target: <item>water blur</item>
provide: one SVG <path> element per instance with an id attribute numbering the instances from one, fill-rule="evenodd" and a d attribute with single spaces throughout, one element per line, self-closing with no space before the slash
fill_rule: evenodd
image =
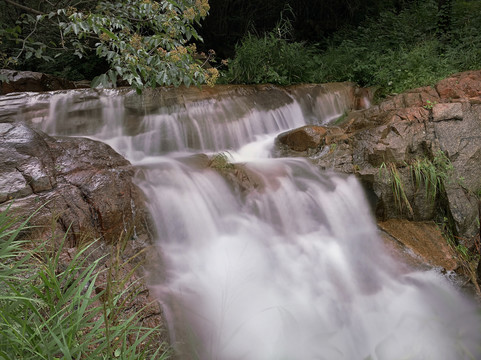
<path id="1" fill-rule="evenodd" d="M 163 273 L 153 287 L 164 307 L 171 337 L 181 359 L 222 360 L 307 360 L 311 359 L 350 360 L 432 359 L 437 360 L 481 359 L 481 327 L 479 309 L 436 271 L 401 271 L 396 262 L 385 253 L 360 185 L 354 177 L 319 171 L 303 159 L 276 159 L 271 156 L 275 137 L 280 132 L 307 124 L 326 124 L 340 116 L 350 107 L 349 90 L 337 85 L 332 88 L 256 89 L 226 90 L 219 96 L 168 95 L 160 90 L 139 96 L 129 91 L 61 92 L 49 97 L 49 110 L 29 116 L 50 134 L 89 136 L 108 143 L 139 168 L 138 183 L 146 194 L 157 229 L 157 243 L 164 257 Z M 240 191 L 217 170 L 205 165 L 201 153 L 211 155 L 223 151 L 230 162 L 241 165 L 248 175 L 249 191 Z"/>

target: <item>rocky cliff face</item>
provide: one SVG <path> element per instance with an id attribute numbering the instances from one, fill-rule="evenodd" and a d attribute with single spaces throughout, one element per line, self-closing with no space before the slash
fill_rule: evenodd
<path id="1" fill-rule="evenodd" d="M 342 172 L 356 174 L 366 187 L 378 220 L 405 219 L 417 222 L 431 220 L 451 225 L 451 229 L 459 242 L 475 251 L 479 243 L 479 220 L 478 205 L 481 192 L 481 71 L 472 71 L 454 75 L 433 86 L 415 89 L 406 93 L 390 97 L 377 105 L 365 110 L 351 112 L 338 126 L 325 128 L 321 132 L 318 127 L 296 129 L 278 136 L 279 152 L 286 154 L 307 155 L 320 167 Z M 304 139 L 301 146 L 298 139 Z"/>

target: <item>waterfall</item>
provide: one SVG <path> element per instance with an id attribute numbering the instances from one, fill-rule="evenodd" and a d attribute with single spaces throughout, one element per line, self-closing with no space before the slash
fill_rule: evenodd
<path id="1" fill-rule="evenodd" d="M 361 187 L 354 177 L 319 171 L 304 159 L 271 158 L 274 137 L 282 131 L 310 123 L 329 123 L 350 107 L 344 87 L 329 88 L 223 88 L 220 95 L 195 95 L 196 90 L 168 92 L 160 89 L 139 96 L 130 91 L 62 92 L 52 94 L 46 110 L 36 110 L 32 120 L 51 134 L 90 136 L 108 143 L 125 156 L 139 169 L 138 183 L 146 195 L 157 229 L 157 245 L 163 255 L 164 268 L 153 288 L 164 307 L 172 341 L 181 359 L 221 360 L 308 360 L 312 359 L 351 360 L 431 359 L 436 360 L 481 359 L 481 323 L 478 309 L 437 271 L 405 271 L 384 251 Z M 239 190 L 225 174 L 233 169 L 216 169 L 206 165 L 205 154 L 211 155 L 220 151 L 241 171 L 248 188 Z M 23 109 L 17 116 L 24 117 L 33 112 Z"/>

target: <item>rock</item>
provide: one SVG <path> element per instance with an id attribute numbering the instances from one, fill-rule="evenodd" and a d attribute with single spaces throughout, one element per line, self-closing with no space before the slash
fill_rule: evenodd
<path id="1" fill-rule="evenodd" d="M 148 214 L 142 193 L 132 181 L 134 170 L 129 162 L 104 143 L 84 138 L 51 137 L 22 123 L 0 123 L 0 213 L 9 207 L 9 214 L 28 220 L 29 227 L 20 235 L 30 240 L 44 239 L 47 250 L 49 245 L 60 251 L 56 265 L 59 272 L 64 271 L 80 249 L 85 249 L 86 242 L 99 240 L 80 255 L 81 261 L 98 262 L 95 272 L 95 293 L 107 289 L 109 276 L 111 284 L 116 285 L 109 288 L 110 294 L 119 294 L 121 306 L 115 316 L 116 321 L 125 321 L 134 318 L 144 330 L 158 328 L 139 347 L 140 352 L 147 349 L 153 353 L 168 340 L 163 314 L 159 303 L 146 284 L 146 262 L 160 266 L 161 260 L 157 249 L 152 246 Z M 126 346 L 133 345 L 136 340 L 135 336 L 126 338 Z"/>
<path id="2" fill-rule="evenodd" d="M 0 72 L 0 78 L 5 78 L 6 80 L 0 82 L 0 95 L 3 95 L 14 92 L 34 92 L 58 90 L 71 89 L 78 87 L 72 82 L 55 76 L 37 72 L 25 71 L 20 71 L 1 69 Z"/>
<path id="3" fill-rule="evenodd" d="M 463 121 L 453 120 L 438 122 L 434 123 L 434 130 L 440 146 L 440 149 L 449 155 L 454 167 L 457 179 L 453 179 L 453 181 L 461 182 L 468 190 L 474 193 L 481 189 L 481 124 L 480 120 L 481 114 L 481 105 L 465 103 L 462 108 Z"/>
<path id="4" fill-rule="evenodd" d="M 307 125 L 302 127 L 280 134 L 277 139 L 283 144 L 288 146 L 291 149 L 295 151 L 306 151 L 309 149 L 315 149 L 321 146 L 323 139 L 327 132 L 326 128 L 322 126 Z"/>
<path id="5" fill-rule="evenodd" d="M 396 240 L 413 253 L 423 258 L 423 262 L 435 267 L 440 267 L 448 271 L 456 270 L 459 266 L 456 259 L 456 255 L 447 243 L 439 229 L 433 222 L 414 222 L 402 219 L 391 219 L 384 222 L 378 222 L 380 229 Z"/>
<path id="6" fill-rule="evenodd" d="M 436 84 L 435 88 L 441 99 L 449 101 L 451 100 L 464 99 L 464 101 L 481 97 L 481 71 L 469 71 L 450 76 L 449 78 L 442 80 Z"/>
<path id="7" fill-rule="evenodd" d="M 438 122 L 436 121 L 453 120 L 463 120 L 463 112 L 461 103 L 443 103 L 441 104 L 435 104 L 432 109 L 432 113 L 433 121 Z"/>
<path id="8" fill-rule="evenodd" d="M 456 183 L 449 183 L 446 187 L 446 194 L 449 205 L 450 214 L 454 221 L 456 228 L 456 233 L 459 234 L 458 240 L 468 247 L 471 247 L 470 243 L 473 237 L 479 232 L 478 215 L 478 201 L 477 197 L 470 193 L 463 187 Z"/>
<path id="9" fill-rule="evenodd" d="M 327 125 L 324 140 L 316 154 L 306 152 L 319 167 L 357 175 L 374 200 L 373 205 L 376 216 L 381 220 L 396 218 L 424 221 L 446 216 L 454 221 L 456 235 L 464 242 L 469 243 L 478 230 L 476 201 L 481 189 L 481 97 L 481 71 L 471 71 L 455 75 L 438 83 L 435 87 L 424 87 L 391 97 L 369 109 L 351 112 L 336 130 L 336 137 L 328 140 L 331 128 Z M 425 184 L 414 181 L 414 164 L 425 159 L 432 164 L 442 160 L 440 150 L 450 160 L 444 169 L 438 167 L 438 176 L 444 179 L 446 191 L 438 196 L 436 203 L 430 200 L 425 190 Z M 303 149 L 318 143 L 298 136 L 292 148 Z M 401 203 L 394 196 L 395 176 L 402 182 Z M 297 133 L 292 131 L 285 134 Z"/>
<path id="10" fill-rule="evenodd" d="M 54 176 L 54 167 L 53 160 L 47 150 L 46 140 L 48 136 L 38 133 L 32 129 L 24 125 L 18 125 L 7 123 L 0 123 L 0 160 L 2 176 L 0 178 L 0 203 L 10 200 L 21 198 L 36 192 L 50 190 L 56 183 Z"/>
<path id="11" fill-rule="evenodd" d="M 90 236 L 114 243 L 124 234 L 134 231 L 138 233 L 146 233 L 148 218 L 142 193 L 132 182 L 134 170 L 129 163 L 106 144 L 85 138 L 53 138 L 24 124 L 12 123 L 0 123 L 0 211 L 9 206 L 19 215 L 32 216 L 30 223 L 38 227 L 36 233 L 52 233 L 51 224 L 56 224 L 55 232 L 61 235 L 67 232 L 71 243 L 79 243 L 83 237 Z"/>

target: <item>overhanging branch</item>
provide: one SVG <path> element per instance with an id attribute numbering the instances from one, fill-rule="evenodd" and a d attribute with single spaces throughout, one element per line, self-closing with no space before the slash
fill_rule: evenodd
<path id="1" fill-rule="evenodd" d="M 8 3 L 16 7 L 24 10 L 31 13 L 38 15 L 43 15 L 45 14 L 37 10 L 23 5 L 16 2 L 12 0 L 4 0 Z"/>

